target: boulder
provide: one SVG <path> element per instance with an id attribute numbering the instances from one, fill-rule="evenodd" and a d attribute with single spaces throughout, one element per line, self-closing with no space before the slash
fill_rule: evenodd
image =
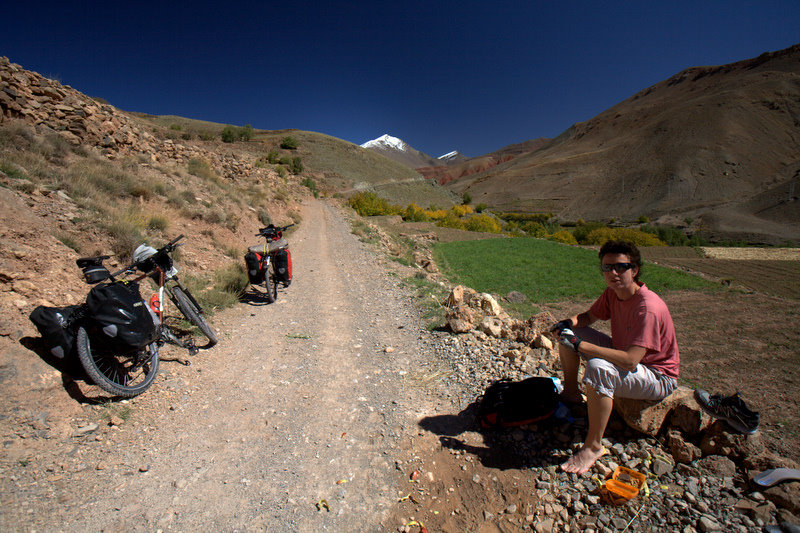
<path id="1" fill-rule="evenodd" d="M 534 315 L 527 320 L 527 324 L 529 328 L 537 333 L 543 333 L 548 332 L 551 327 L 558 321 L 555 318 L 550 312 L 545 311 Z"/>
<path id="2" fill-rule="evenodd" d="M 666 440 L 666 444 L 672 456 L 676 463 L 689 464 L 702 456 L 701 450 L 696 446 L 690 442 L 686 441 L 682 433 L 677 428 L 671 428 L 667 430 Z"/>
<path id="3" fill-rule="evenodd" d="M 458 285 L 452 289 L 449 295 L 445 301 L 445 306 L 450 308 L 462 305 L 468 305 L 473 297 L 477 292 L 470 288 L 460 285 Z"/>
<path id="4" fill-rule="evenodd" d="M 739 512 L 745 514 L 752 519 L 759 519 L 766 524 L 772 520 L 772 514 L 775 510 L 775 505 L 770 502 L 757 502 L 747 499 L 742 499 L 737 502 L 734 507 Z"/>
<path id="5" fill-rule="evenodd" d="M 800 482 L 786 482 L 769 488 L 763 491 L 764 496 L 778 507 L 785 509 L 794 514 L 800 514 Z"/>
<path id="6" fill-rule="evenodd" d="M 543 348 L 547 350 L 553 349 L 553 342 L 549 338 L 544 335 L 540 333 L 535 338 L 533 342 L 534 346 L 538 348 Z"/>
<path id="7" fill-rule="evenodd" d="M 487 335 L 497 338 L 501 336 L 503 330 L 503 326 L 502 321 L 495 317 L 485 317 L 481 322 L 478 329 Z"/>
<path id="8" fill-rule="evenodd" d="M 764 453 L 765 449 L 760 437 L 757 433 L 752 435 L 746 435 L 731 433 L 731 430 L 725 421 L 716 420 L 707 428 L 700 443 L 700 448 L 704 455 L 722 455 L 738 460 L 751 456 L 758 456 Z"/>
<path id="9" fill-rule="evenodd" d="M 450 329 L 454 333 L 464 333 L 470 331 L 473 327 L 473 321 L 469 308 L 463 305 L 457 305 L 449 310 L 446 315 L 446 320 Z"/>
<path id="10" fill-rule="evenodd" d="M 471 305 L 482 310 L 486 316 L 500 316 L 503 312 L 501 307 L 494 298 L 494 297 L 487 293 L 482 293 L 476 298 L 472 298 Z"/>
<path id="11" fill-rule="evenodd" d="M 699 407 L 694 399 L 692 390 L 688 390 L 691 392 L 691 398 L 684 397 L 680 402 L 676 404 L 671 414 L 670 421 L 672 425 L 678 427 L 687 435 L 694 436 L 701 434 L 712 422 L 712 418 L 701 409 Z"/>
<path id="12" fill-rule="evenodd" d="M 681 413 L 680 420 L 697 422 L 693 425 L 688 424 L 693 431 L 697 426 L 697 432 L 702 430 L 704 415 L 706 421 L 711 421 L 708 416 L 700 413 L 700 409 L 693 397 L 693 390 L 686 387 L 678 387 L 672 394 L 660 401 L 637 400 L 625 398 L 614 398 L 614 409 L 625 421 L 631 428 L 654 437 L 671 422 L 671 417 L 676 410 Z M 690 416 L 689 412 L 696 412 L 698 414 Z"/>
<path id="13" fill-rule="evenodd" d="M 712 455 L 702 458 L 696 463 L 700 470 L 711 475 L 719 477 L 732 477 L 736 475 L 736 464 L 728 458 L 723 456 Z"/>
<path id="14" fill-rule="evenodd" d="M 516 291 L 510 291 L 505 298 L 507 302 L 514 303 L 521 303 L 526 301 L 526 297 L 523 293 Z"/>
<path id="15" fill-rule="evenodd" d="M 798 464 L 790 459 L 782 457 L 770 452 L 763 452 L 763 453 L 746 457 L 743 461 L 743 465 L 750 473 L 750 477 L 766 470 L 778 468 L 799 468 Z"/>

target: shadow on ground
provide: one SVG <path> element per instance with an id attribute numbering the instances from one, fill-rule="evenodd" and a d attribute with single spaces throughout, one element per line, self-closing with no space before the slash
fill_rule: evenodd
<path id="1" fill-rule="evenodd" d="M 485 467 L 503 470 L 553 466 L 563 463 L 570 453 L 574 428 L 572 424 L 552 417 L 544 421 L 519 427 L 485 429 L 481 427 L 476 416 L 478 402 L 473 402 L 459 413 L 424 417 L 419 423 L 420 427 L 439 436 L 439 440 L 442 446 L 454 450 L 463 450 L 477 457 Z M 466 443 L 464 438 L 457 438 L 465 432 L 477 432 L 481 434 L 484 446 L 479 446 Z"/>

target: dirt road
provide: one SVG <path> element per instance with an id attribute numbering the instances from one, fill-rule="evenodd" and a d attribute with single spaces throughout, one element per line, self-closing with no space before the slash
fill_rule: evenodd
<path id="1" fill-rule="evenodd" d="M 375 531 L 397 499 L 395 460 L 399 440 L 418 431 L 416 421 L 430 408 L 424 392 L 409 385 L 407 378 L 423 365 L 425 346 L 417 317 L 397 278 L 387 274 L 377 255 L 359 242 L 334 208 L 315 200 L 305 205 L 300 229 L 289 238 L 294 261 L 294 282 L 269 306 L 257 298 L 215 317 L 214 324 L 221 336 L 220 345 L 193 358 L 189 367 L 168 360 L 180 352 L 166 350 L 160 378 L 150 391 L 128 403 L 78 406 L 69 398 L 58 398 L 67 406 L 63 411 L 42 406 L 38 434 L 33 422 L 28 433 L 10 439 L 7 426 L 2 481 L 3 530 L 132 531 L 172 530 L 177 531 Z M 89 398 L 93 388 L 78 383 Z"/>

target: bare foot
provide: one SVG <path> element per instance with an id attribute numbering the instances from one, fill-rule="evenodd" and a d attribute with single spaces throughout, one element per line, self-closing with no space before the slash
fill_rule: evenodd
<path id="1" fill-rule="evenodd" d="M 587 472 L 598 459 L 605 454 L 605 448 L 601 448 L 599 451 L 595 451 L 589 448 L 583 447 L 570 458 L 570 459 L 561 465 L 561 469 L 566 472 L 580 474 Z"/>

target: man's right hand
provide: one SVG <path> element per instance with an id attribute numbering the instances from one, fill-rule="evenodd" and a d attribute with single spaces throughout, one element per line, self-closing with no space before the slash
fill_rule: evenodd
<path id="1" fill-rule="evenodd" d="M 573 325 L 571 317 L 558 322 L 551 327 L 550 331 L 560 336 L 562 330 L 567 329 L 572 329 Z"/>

